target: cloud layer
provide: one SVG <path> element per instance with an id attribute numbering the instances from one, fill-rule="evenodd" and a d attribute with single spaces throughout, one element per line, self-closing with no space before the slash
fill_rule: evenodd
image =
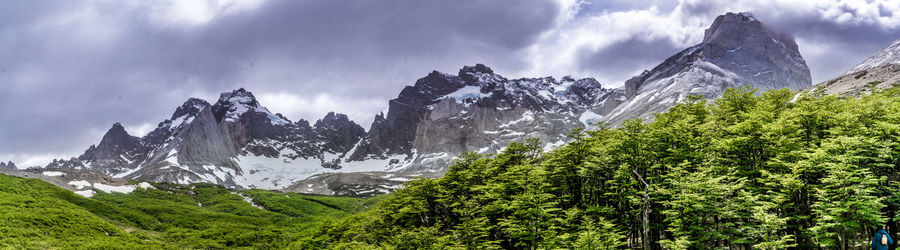
<path id="1" fill-rule="evenodd" d="M 134 134 L 146 133 L 189 97 L 201 97 L 213 103 L 220 93 L 242 86 L 255 93 L 263 105 L 292 119 L 316 120 L 329 111 L 345 113 L 365 127 L 402 88 L 433 70 L 455 73 L 461 66 L 483 63 L 510 77 L 564 76 L 595 77 L 607 86 L 618 86 L 626 79 L 702 39 L 702 32 L 716 16 L 728 11 L 750 11 L 767 26 L 795 36 L 816 82 L 835 77 L 900 36 L 900 4 L 896 1 L 791 1 L 787 0 L 577 1 L 573 0 L 431 1 L 404 0 L 310 1 L 265 0 L 149 1 L 31 1 L 13 1 L 0 8 L 0 124 L 0 160 L 14 160 L 21 166 L 44 164 L 51 158 L 76 156 L 90 144 L 96 143 L 113 122 L 121 122 Z"/>

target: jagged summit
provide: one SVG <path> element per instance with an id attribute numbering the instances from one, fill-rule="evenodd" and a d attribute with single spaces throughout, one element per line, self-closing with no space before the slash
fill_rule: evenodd
<path id="1" fill-rule="evenodd" d="M 239 88 L 230 92 L 224 92 L 220 94 L 220 97 L 213 107 L 213 114 L 216 116 L 217 120 L 227 119 L 231 121 L 237 120 L 241 115 L 250 110 L 259 108 L 259 104 L 258 102 L 251 92 L 247 91 L 243 88 Z"/>
<path id="2" fill-rule="evenodd" d="M 223 120 L 231 122 L 239 120 L 241 116 L 248 112 L 256 112 L 264 114 L 272 123 L 283 124 L 291 122 L 281 116 L 273 114 L 260 104 L 252 93 L 242 88 L 240 88 L 231 92 L 225 92 L 221 94 L 219 99 L 212 107 L 212 111 L 217 121 L 221 121 Z"/>
<path id="3" fill-rule="evenodd" d="M 845 73 L 845 75 L 879 67 L 890 64 L 895 64 L 900 63 L 900 39 L 893 41 L 888 47 L 881 50 L 870 57 L 866 59 Z"/>
<path id="4" fill-rule="evenodd" d="M 494 74 L 493 70 L 487 66 L 479 63 L 474 66 L 465 66 L 461 69 L 459 71 L 458 76 L 462 77 L 466 75 L 480 74 Z"/>
<path id="5" fill-rule="evenodd" d="M 119 122 L 115 122 L 107 132 L 106 135 L 123 135 L 128 136 L 128 134 L 124 127 Z"/>
<path id="6" fill-rule="evenodd" d="M 774 32 L 766 27 L 749 12 L 735 13 L 729 12 L 725 14 L 718 16 L 710 27 L 705 30 L 704 37 L 702 43 L 711 44 L 717 44 L 724 47 L 732 49 L 739 47 L 747 41 L 749 37 L 769 37 L 775 39 L 779 43 L 786 45 L 788 50 L 793 51 L 798 51 L 798 47 L 793 38 L 786 34 Z"/>
<path id="7" fill-rule="evenodd" d="M 329 112 L 325 117 L 316 121 L 314 129 L 321 139 L 323 148 L 328 152 L 335 153 L 341 153 L 349 151 L 366 133 L 363 127 L 352 121 L 344 114 Z"/>
<path id="8" fill-rule="evenodd" d="M 210 106 L 212 106 L 206 101 L 201 99 L 195 98 L 190 98 L 176 109 L 170 119 L 174 120 L 180 117 L 186 116 L 196 116 L 202 110 Z"/>
<path id="9" fill-rule="evenodd" d="M 332 112 L 328 112 L 324 118 L 317 120 L 314 126 L 317 128 L 324 127 L 328 127 L 337 124 L 347 123 L 352 122 L 347 115 L 339 113 Z"/>
<path id="10" fill-rule="evenodd" d="M 748 13 L 727 13 L 718 17 L 705 32 L 704 41 L 673 55 L 657 66 L 634 77 L 625 82 L 625 96 L 629 99 L 613 111 L 605 120 L 615 125 L 629 118 L 652 119 L 655 113 L 663 112 L 690 95 L 702 95 L 707 98 L 717 98 L 726 88 L 745 86 L 751 86 L 763 91 L 771 89 L 784 88 L 799 90 L 811 85 L 810 72 L 793 39 L 788 36 L 774 32 Z"/>
<path id="11" fill-rule="evenodd" d="M 98 148 L 105 149 L 105 148 L 114 149 L 123 147 L 127 147 L 132 145 L 138 143 L 139 139 L 138 137 L 131 136 L 120 123 L 116 122 L 112 126 L 103 136 L 99 145 L 98 144 Z"/>
<path id="12" fill-rule="evenodd" d="M 16 170 L 18 169 L 16 165 L 11 161 L 9 161 L 5 163 L 4 162 L 0 162 L 0 170 L 8 169 L 9 170 Z"/>

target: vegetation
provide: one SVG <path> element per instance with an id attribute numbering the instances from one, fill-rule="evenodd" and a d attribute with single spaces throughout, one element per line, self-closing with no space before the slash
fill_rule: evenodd
<path id="1" fill-rule="evenodd" d="M 646 124 L 638 120 L 628 121 L 620 128 L 572 132 L 573 142 L 546 154 L 536 140 L 512 144 L 498 155 L 462 154 L 443 178 L 412 181 L 372 210 L 322 225 L 298 244 L 306 248 L 350 248 L 377 247 L 409 249 L 420 248 L 568 248 L 597 249 L 627 247 L 649 249 L 757 248 L 762 249 L 803 248 L 858 248 L 865 247 L 878 226 L 887 226 L 890 232 L 896 232 L 900 189 L 900 89 L 894 88 L 860 98 L 848 98 L 799 96 L 787 90 L 774 90 L 756 95 L 752 89 L 730 89 L 720 98 L 710 102 L 694 96 Z"/>
<path id="2" fill-rule="evenodd" d="M 86 198 L 43 181 L 0 175 L 0 246 L 31 249 L 68 248 L 158 249 L 285 248 L 298 240 L 305 229 L 323 219 L 342 217 L 364 209 L 366 200 L 358 198 L 287 194 L 264 190 L 246 190 L 239 193 L 211 184 L 197 184 L 188 186 L 167 184 L 155 184 L 153 189 L 138 189 L 129 194 L 110 194 L 99 192 L 92 198 Z M 241 195 L 252 197 L 258 208 L 245 201 Z"/>
<path id="3" fill-rule="evenodd" d="M 148 248 L 159 249 L 214 248 L 368 249 L 375 248 L 423 249 L 450 248 L 488 249 L 505 248 L 548 248 L 605 249 L 629 247 L 646 249 L 801 248 L 863 248 L 878 227 L 886 227 L 890 233 L 900 231 L 900 88 L 886 89 L 861 98 L 801 96 L 787 90 L 773 90 L 757 95 L 753 89 L 731 89 L 712 102 L 693 96 L 647 123 L 634 119 L 615 129 L 604 126 L 592 131 L 574 130 L 571 143 L 547 153 L 536 139 L 513 144 L 497 155 L 463 153 L 442 178 L 411 181 L 391 195 L 365 199 L 357 198 L 307 195 L 260 190 L 231 191 L 209 184 L 188 185 L 154 184 L 154 189 L 138 189 L 130 194 L 99 194 L 87 199 L 39 180 L 0 176 L 0 245 L 21 248 Z"/>

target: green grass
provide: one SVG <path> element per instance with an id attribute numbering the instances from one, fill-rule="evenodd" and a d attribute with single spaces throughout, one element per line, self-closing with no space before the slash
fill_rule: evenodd
<path id="1" fill-rule="evenodd" d="M 92 198 L 86 198 L 43 181 L 0 175 L 0 246 L 18 248 L 57 249 L 61 248 L 170 249 L 269 248 L 285 248 L 298 239 L 303 232 L 320 221 L 342 217 L 363 210 L 379 199 L 371 198 L 332 197 L 259 190 L 231 191 L 219 186 L 207 184 L 181 185 L 158 183 L 151 189 L 138 189 L 129 194 L 112 194 L 99 192 Z M 253 198 L 263 209 L 252 206 L 240 194 Z"/>

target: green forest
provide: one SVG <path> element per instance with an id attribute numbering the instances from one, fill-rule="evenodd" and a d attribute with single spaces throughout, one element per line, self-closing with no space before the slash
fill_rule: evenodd
<path id="1" fill-rule="evenodd" d="M 900 88 L 896 87 L 864 96 L 844 98 L 801 94 L 784 89 L 759 93 L 749 88 L 730 89 L 715 101 L 693 96 L 650 121 L 632 120 L 615 128 L 600 123 L 599 129 L 572 131 L 570 143 L 546 153 L 539 139 L 527 139 L 511 144 L 498 154 L 464 153 L 457 158 L 442 178 L 414 180 L 392 194 L 368 198 L 320 196 L 260 190 L 231 191 L 211 184 L 175 185 L 162 183 L 127 194 L 99 193 L 90 199 L 41 181 L 0 175 L 0 246 L 19 248 L 127 248 L 152 249 L 286 248 L 297 249 L 600 249 L 632 248 L 649 249 L 703 249 L 866 248 L 877 228 L 883 227 L 894 235 L 900 228 Z M 258 208 L 243 200 L 242 195 L 251 197 Z"/>
<path id="2" fill-rule="evenodd" d="M 618 248 L 667 249 L 772 249 L 825 247 L 839 249 L 867 247 L 877 227 L 886 225 L 890 232 L 896 232 L 900 190 L 900 96 L 897 87 L 860 98 L 800 96 L 786 89 L 759 93 L 743 88 L 729 90 L 712 102 L 694 96 L 647 123 L 637 120 L 627 122 L 620 128 L 572 132 L 572 143 L 545 154 L 537 140 L 511 144 L 498 155 L 462 154 L 443 178 L 417 180 L 381 202 L 379 207 L 322 227 L 302 244 L 310 248 L 349 248 L 372 247 L 397 248 L 542 249 L 565 248 L 590 249 Z"/>

